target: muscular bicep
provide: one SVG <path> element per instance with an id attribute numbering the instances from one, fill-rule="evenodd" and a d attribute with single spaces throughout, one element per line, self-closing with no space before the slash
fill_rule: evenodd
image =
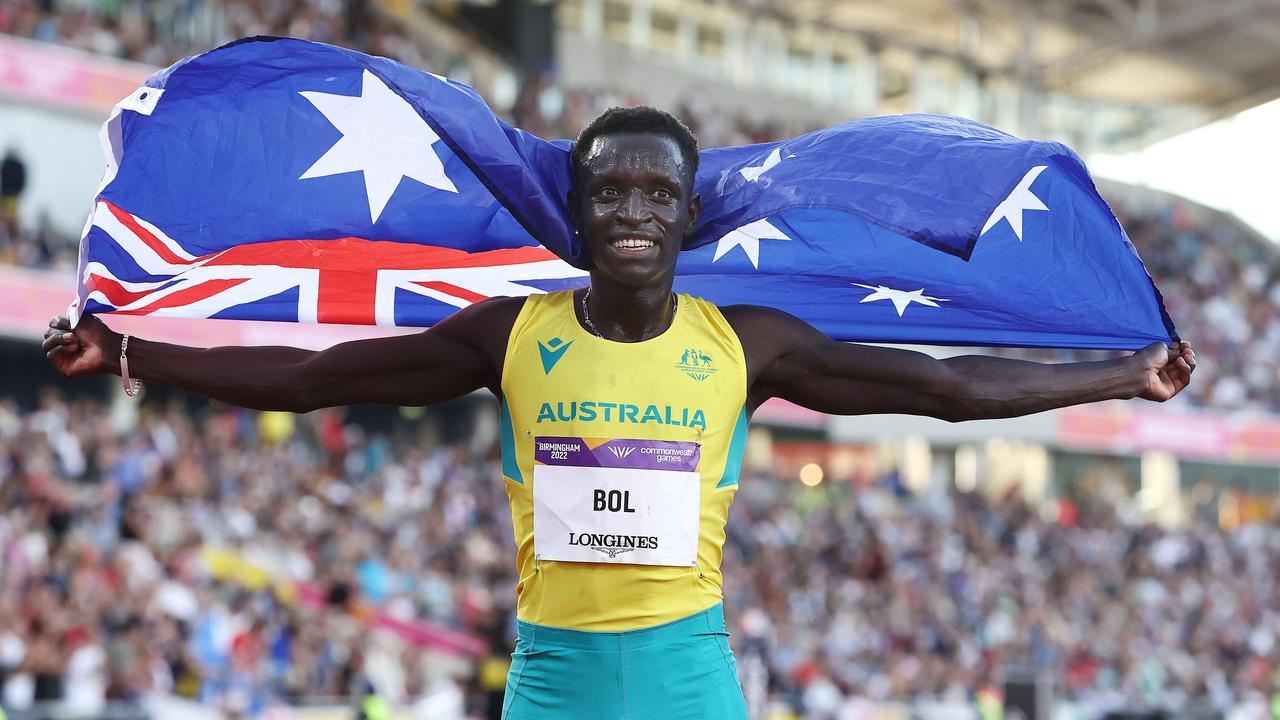
<path id="1" fill-rule="evenodd" d="M 362 403 L 409 405 L 427 405 L 459 397 L 480 388 L 497 389 L 501 377 L 502 359 L 511 328 L 524 298 L 498 298 L 463 309 L 428 330 L 411 335 L 343 343 L 312 356 L 298 367 L 304 405 L 317 407 Z"/>
<path id="2" fill-rule="evenodd" d="M 783 312 L 753 307 L 748 312 L 725 312 L 738 333 L 748 358 L 749 400 L 753 407 L 772 397 L 782 398 L 808 408 L 833 414 L 901 413 L 945 417 L 949 415 L 949 395 L 954 391 L 956 376 L 944 363 L 923 353 L 905 350 L 836 342 L 803 321 Z"/>

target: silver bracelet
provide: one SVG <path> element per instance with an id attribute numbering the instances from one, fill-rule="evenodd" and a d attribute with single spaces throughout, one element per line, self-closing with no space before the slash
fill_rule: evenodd
<path id="1" fill-rule="evenodd" d="M 127 349 L 130 336 L 126 333 L 122 338 L 120 353 L 120 365 L 123 388 L 127 396 L 132 397 L 137 396 L 142 387 L 142 381 L 135 379 L 131 380 L 129 376 L 127 353 Z"/>

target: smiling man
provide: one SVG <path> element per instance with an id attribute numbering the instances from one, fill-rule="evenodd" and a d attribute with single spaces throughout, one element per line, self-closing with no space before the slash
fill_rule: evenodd
<path id="1" fill-rule="evenodd" d="M 611 109 L 586 127 L 573 150 L 574 182 L 568 206 L 593 264 L 587 289 L 478 302 L 419 335 L 345 343 L 320 352 L 280 347 L 195 349 L 133 339 L 127 350 L 129 374 L 249 408 L 300 411 L 359 402 L 426 406 L 486 387 L 500 399 L 503 470 L 517 543 L 519 636 L 508 680 L 504 718 L 746 718 L 746 713 L 722 612 L 721 558 L 729 507 L 736 491 L 749 416 L 767 398 L 780 397 L 829 414 L 908 413 L 954 421 L 1024 415 L 1073 404 L 1120 398 L 1169 399 L 1187 386 L 1196 360 L 1188 342 L 1172 349 L 1156 343 L 1130 356 L 1102 362 L 1052 365 L 976 356 L 939 359 L 905 350 L 837 343 L 791 315 L 756 306 L 717 307 L 701 299 L 672 293 L 678 252 L 697 219 L 701 202 L 692 190 L 698 159 L 696 140 L 674 116 L 649 108 Z M 64 317 L 52 320 L 43 346 L 51 363 L 66 376 L 121 372 L 122 337 L 88 316 L 73 332 Z"/>

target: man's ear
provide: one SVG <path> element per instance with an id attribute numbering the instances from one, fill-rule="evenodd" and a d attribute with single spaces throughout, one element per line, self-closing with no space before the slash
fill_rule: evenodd
<path id="1" fill-rule="evenodd" d="M 571 189 L 567 195 L 566 206 L 572 228 L 577 233 L 581 235 L 582 225 L 578 210 L 579 204 L 579 199 L 576 191 Z"/>
<path id="2" fill-rule="evenodd" d="M 592 271 L 595 267 L 586 244 L 583 230 L 582 219 L 579 212 L 579 197 L 575 191 L 571 189 L 568 194 L 566 202 L 572 229 L 577 237 L 576 243 L 570 245 L 576 245 L 576 249 L 586 264 L 581 269 Z"/>
<path id="3" fill-rule="evenodd" d="M 685 233 L 686 237 L 692 233 L 701 210 L 701 199 L 699 194 L 694 193 L 689 203 L 689 210 L 688 223 L 686 227 Z"/>

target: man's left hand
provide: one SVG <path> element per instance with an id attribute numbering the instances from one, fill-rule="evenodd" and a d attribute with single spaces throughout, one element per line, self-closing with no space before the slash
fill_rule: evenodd
<path id="1" fill-rule="evenodd" d="M 1139 359 L 1143 364 L 1145 376 L 1145 386 L 1138 396 L 1144 399 L 1161 402 L 1172 398 L 1188 385 L 1196 365 L 1195 355 L 1190 342 L 1185 340 L 1176 345 L 1167 346 L 1162 343 L 1154 343 L 1135 354 L 1135 359 Z"/>

